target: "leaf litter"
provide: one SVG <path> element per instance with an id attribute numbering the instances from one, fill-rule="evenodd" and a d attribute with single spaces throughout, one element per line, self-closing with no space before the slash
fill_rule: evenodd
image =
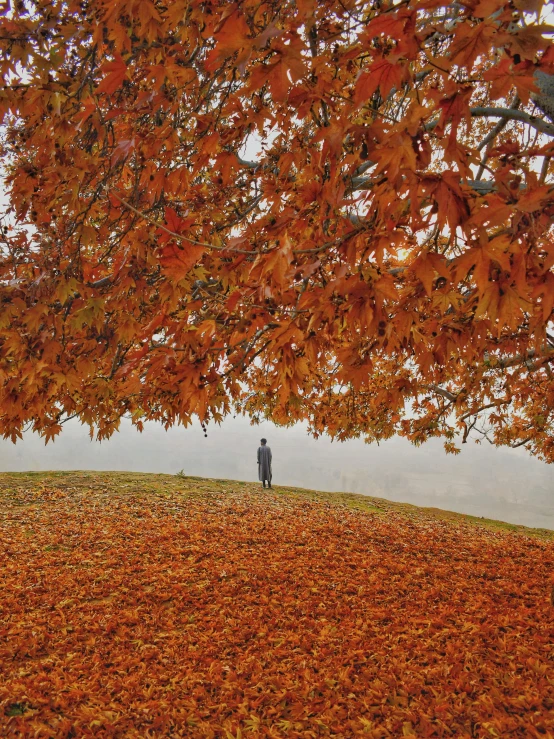
<path id="1" fill-rule="evenodd" d="M 261 491 L 253 484 L 147 475 L 72 473 L 35 476 L 3 475 L 0 502 L 0 735 L 20 737 L 343 737 L 554 737 L 554 611 L 549 598 L 554 560 L 554 542 L 441 518 L 423 510 L 413 517 L 398 508 L 364 511 L 290 490 Z"/>

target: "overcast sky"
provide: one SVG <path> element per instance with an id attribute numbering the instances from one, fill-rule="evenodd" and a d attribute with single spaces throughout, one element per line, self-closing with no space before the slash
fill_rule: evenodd
<path id="1" fill-rule="evenodd" d="M 267 423 L 252 427 L 247 419 L 230 417 L 219 427 L 210 425 L 206 439 L 198 423 L 188 429 L 174 428 L 167 431 L 151 422 L 141 435 L 124 421 L 122 430 L 108 441 L 91 443 L 86 429 L 76 421 L 67 424 L 58 440 L 45 446 L 41 439 L 31 433 L 15 446 L 9 441 L 0 441 L 0 471 L 86 469 L 176 473 L 182 470 L 188 475 L 254 481 L 257 477 L 256 452 L 261 436 L 267 437 L 273 453 L 274 483 L 330 491 L 356 492 L 420 505 L 437 507 L 537 527 L 554 528 L 554 466 L 541 463 L 522 450 L 501 449 L 468 443 L 457 457 L 443 454 L 442 442 L 435 440 L 417 448 L 402 439 L 394 439 L 379 445 L 366 445 L 360 439 L 338 444 L 326 438 L 314 440 L 301 425 L 284 429 Z"/>

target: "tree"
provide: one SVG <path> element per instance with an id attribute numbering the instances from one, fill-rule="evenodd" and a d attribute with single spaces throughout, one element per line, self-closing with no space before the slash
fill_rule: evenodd
<path id="1" fill-rule="evenodd" d="M 371 442 L 400 432 L 416 443 L 441 435 L 452 452 L 457 431 L 464 442 L 474 429 L 496 444 L 525 447 L 546 461 L 554 461 L 553 305 L 554 56 L 538 0 L 468 0 L 447 4 L 431 0 L 172 0 L 59 0 L 19 0 L 6 6 L 0 29 L 2 145 L 7 195 L 1 243 L 0 431 L 15 440 L 28 423 L 49 440 L 67 418 L 77 416 L 101 438 L 111 435 L 125 414 L 140 428 L 145 419 L 188 424 L 195 415 L 206 423 L 236 411 L 286 424 L 307 418 L 313 434 L 327 433 L 341 440 L 361 435 Z"/>

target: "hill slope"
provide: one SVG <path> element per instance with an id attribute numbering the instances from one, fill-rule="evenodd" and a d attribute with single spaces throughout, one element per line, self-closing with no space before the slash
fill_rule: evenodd
<path id="1" fill-rule="evenodd" d="M 0 610 L 0 736 L 197 737 L 448 737 L 554 737 L 554 630 L 550 594 L 554 557 L 553 534 L 352 495 L 327 494 L 281 488 L 263 492 L 258 485 L 158 475 L 110 473 L 1 474 L 0 479 Z"/>

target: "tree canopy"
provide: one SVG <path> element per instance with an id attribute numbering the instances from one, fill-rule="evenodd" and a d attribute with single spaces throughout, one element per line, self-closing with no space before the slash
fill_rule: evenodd
<path id="1" fill-rule="evenodd" d="M 523 446 L 546 461 L 554 461 L 553 306 L 554 56 L 540 0 L 465 0 L 448 4 L 434 0 L 87 0 L 8 0 L 0 20 L 0 106 L 4 184 L 0 264 L 0 432 L 15 440 L 27 425 L 51 439 L 66 419 L 77 416 L 101 438 L 109 436 L 127 414 L 140 429 L 145 419 L 188 424 L 196 415 L 204 424 L 235 411 L 285 424 L 306 419 L 313 434 L 381 440 L 399 432 L 416 443 L 441 435 L 449 452 L 476 431 L 496 445 Z"/>

